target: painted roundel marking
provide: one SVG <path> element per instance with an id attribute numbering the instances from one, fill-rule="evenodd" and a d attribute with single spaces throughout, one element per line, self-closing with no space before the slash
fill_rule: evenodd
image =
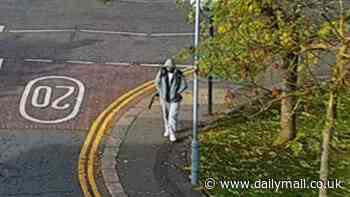
<path id="1" fill-rule="evenodd" d="M 26 86 L 21 97 L 19 109 L 20 113 L 24 118 L 33 122 L 45 124 L 55 124 L 64 122 L 70 120 L 74 118 L 78 115 L 81 105 L 83 101 L 85 92 L 85 88 L 84 84 L 80 81 L 76 79 L 70 77 L 64 76 L 45 76 L 29 81 Z M 28 110 L 29 107 L 36 111 L 36 116 L 40 115 L 40 110 L 44 111 L 47 110 L 53 110 L 56 112 L 66 112 L 63 117 L 57 117 L 48 120 L 43 118 L 34 117 L 34 115 L 29 113 Z M 52 82 L 57 81 L 57 80 L 64 83 L 64 85 L 58 85 Z M 68 102 L 69 99 L 75 102 Z M 46 82 L 45 85 L 41 83 Z"/>

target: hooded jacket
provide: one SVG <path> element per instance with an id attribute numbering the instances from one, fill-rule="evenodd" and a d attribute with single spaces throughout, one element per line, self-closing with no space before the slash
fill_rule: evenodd
<path id="1" fill-rule="evenodd" d="M 160 97 L 161 98 L 167 102 L 178 102 L 182 100 L 182 98 L 181 93 L 185 91 L 187 88 L 187 83 L 182 71 L 176 68 L 174 72 L 174 74 L 170 82 L 169 83 L 168 77 L 168 73 L 169 71 L 165 68 L 161 68 L 157 75 L 155 79 L 155 83 Z"/>

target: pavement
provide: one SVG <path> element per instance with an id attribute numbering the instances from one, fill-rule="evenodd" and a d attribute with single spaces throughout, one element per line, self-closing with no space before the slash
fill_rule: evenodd
<path id="1" fill-rule="evenodd" d="M 192 82 L 190 82 L 189 89 L 184 92 L 184 99 L 180 108 L 179 127 L 177 134 L 177 143 L 170 143 L 167 138 L 162 137 L 163 128 L 160 107 L 158 100 L 155 101 L 151 110 L 147 109 L 151 98 L 149 94 L 130 107 L 115 123 L 112 130 L 106 138 L 105 146 L 103 150 L 102 163 L 102 172 L 105 183 L 112 197 L 147 197 L 151 196 L 158 197 L 168 197 L 173 196 L 190 197 L 203 196 L 200 192 L 193 190 L 188 176 L 183 169 L 188 163 L 186 154 L 186 150 L 180 151 L 185 147 L 172 149 L 178 144 L 190 138 L 190 131 L 192 127 Z M 227 82 L 214 81 L 214 86 L 213 99 L 214 103 L 213 107 L 215 116 L 208 115 L 207 110 L 207 80 L 201 79 L 199 85 L 199 121 L 199 125 L 205 125 L 216 118 L 221 113 L 225 113 L 227 108 L 225 105 L 225 89 L 228 85 Z"/>

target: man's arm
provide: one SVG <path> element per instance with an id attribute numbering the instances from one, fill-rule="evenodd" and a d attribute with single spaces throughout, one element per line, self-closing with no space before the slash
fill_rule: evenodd
<path id="1" fill-rule="evenodd" d="M 161 72 L 163 71 L 159 70 L 155 78 L 154 82 L 156 85 L 157 90 L 159 91 L 160 90 L 161 80 Z"/>
<path id="2" fill-rule="evenodd" d="M 185 77 L 181 71 L 180 75 L 181 79 L 180 87 L 178 93 L 182 93 L 183 92 L 188 88 L 187 81 Z"/>

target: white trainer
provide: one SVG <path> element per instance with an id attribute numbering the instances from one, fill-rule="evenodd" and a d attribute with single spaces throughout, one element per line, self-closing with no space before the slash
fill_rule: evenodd
<path id="1" fill-rule="evenodd" d="M 170 133 L 169 138 L 171 142 L 175 142 L 176 141 L 176 137 L 174 133 Z"/>
<path id="2" fill-rule="evenodd" d="M 168 137 L 169 135 L 169 131 L 167 129 L 163 134 L 164 137 Z"/>

